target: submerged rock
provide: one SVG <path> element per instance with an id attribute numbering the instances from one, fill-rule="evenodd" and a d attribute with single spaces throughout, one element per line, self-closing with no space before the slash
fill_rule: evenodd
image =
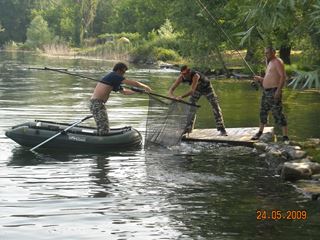
<path id="1" fill-rule="evenodd" d="M 316 180 L 310 181 L 304 180 L 300 180 L 295 183 L 297 188 L 298 188 L 302 191 L 308 195 L 311 195 L 312 200 L 318 200 L 320 196 L 320 181 L 314 181 Z"/>
<path id="2" fill-rule="evenodd" d="M 311 179 L 312 173 L 311 169 L 309 168 L 308 164 L 304 163 L 285 162 L 281 170 L 281 178 L 286 181 L 295 181 L 301 179 Z"/>

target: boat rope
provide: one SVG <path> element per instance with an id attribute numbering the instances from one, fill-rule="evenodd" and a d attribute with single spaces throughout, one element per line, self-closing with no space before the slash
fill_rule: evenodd
<path id="1" fill-rule="evenodd" d="M 200 0 L 196 0 L 197 3 L 200 7 L 203 10 L 207 13 L 211 20 L 225 36 L 230 43 L 232 44 L 232 46 L 234 49 L 239 55 L 249 69 L 252 73 L 254 75 L 256 75 L 254 71 L 253 70 L 250 65 L 241 54 L 236 46 L 236 45 L 224 30 L 221 26 L 221 25 L 217 20 L 217 19 L 207 8 L 204 3 Z"/>

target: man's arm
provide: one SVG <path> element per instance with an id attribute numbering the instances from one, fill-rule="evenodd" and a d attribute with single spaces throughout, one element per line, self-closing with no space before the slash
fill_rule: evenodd
<path id="1" fill-rule="evenodd" d="M 186 93 L 181 96 L 181 98 L 184 98 L 189 96 L 193 94 L 195 91 L 198 84 L 199 78 L 200 80 L 200 75 L 196 73 L 193 77 L 192 80 L 192 82 L 190 90 Z"/>
<path id="2" fill-rule="evenodd" d="M 146 91 L 149 92 L 153 90 L 148 86 L 147 85 L 140 82 L 133 80 L 125 79 L 121 82 L 123 83 L 131 86 L 142 88 Z"/>
<path id="3" fill-rule="evenodd" d="M 286 78 L 286 74 L 283 62 L 282 61 L 278 59 L 278 61 L 277 61 L 275 66 L 276 68 L 276 70 L 279 75 L 279 82 L 277 87 L 277 91 L 275 93 L 275 98 L 279 98 L 281 95 L 282 88 L 284 87 L 285 82 Z"/>
<path id="4" fill-rule="evenodd" d="M 260 76 L 254 76 L 254 80 L 255 80 L 261 83 L 262 86 L 263 82 L 264 78 Z"/>
<path id="5" fill-rule="evenodd" d="M 169 89 L 168 96 L 172 98 L 175 98 L 174 93 L 175 90 L 179 85 L 182 81 L 182 76 L 180 75 L 175 81 Z"/>

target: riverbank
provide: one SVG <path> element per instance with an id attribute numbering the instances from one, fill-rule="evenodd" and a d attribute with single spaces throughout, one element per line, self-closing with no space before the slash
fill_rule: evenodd
<path id="1" fill-rule="evenodd" d="M 320 151 L 320 139 L 316 138 L 307 139 L 306 141 L 298 143 L 291 141 L 289 145 L 282 143 L 276 143 L 269 141 L 273 138 L 267 134 L 264 134 L 259 142 L 255 143 L 254 146 L 260 158 L 265 159 L 274 170 L 276 175 L 277 175 L 284 181 L 289 181 L 302 193 L 314 200 L 320 199 L 320 164 L 317 153 L 315 156 L 308 155 L 306 147 L 314 149 L 318 154 Z"/>

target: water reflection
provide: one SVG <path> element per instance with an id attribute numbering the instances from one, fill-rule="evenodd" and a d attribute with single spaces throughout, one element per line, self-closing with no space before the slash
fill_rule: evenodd
<path id="1" fill-rule="evenodd" d="M 100 186 L 100 190 L 94 193 L 92 197 L 99 198 L 107 197 L 110 193 L 111 187 L 108 185 L 112 182 L 109 179 L 108 175 L 109 169 L 110 169 L 108 156 L 99 156 L 101 155 L 94 157 L 95 164 L 96 162 L 95 168 L 92 169 L 90 174 L 88 175 L 93 178 L 92 179 L 92 183 L 93 182 L 98 186 Z"/>
<path id="2" fill-rule="evenodd" d="M 8 166 L 29 166 L 48 163 L 73 161 L 71 160 L 75 158 L 75 155 L 67 154 L 64 152 L 56 152 L 52 154 L 48 154 L 48 152 L 44 151 L 44 150 L 36 152 L 32 152 L 27 148 L 19 147 L 12 149 L 12 155 L 9 157 Z"/>

